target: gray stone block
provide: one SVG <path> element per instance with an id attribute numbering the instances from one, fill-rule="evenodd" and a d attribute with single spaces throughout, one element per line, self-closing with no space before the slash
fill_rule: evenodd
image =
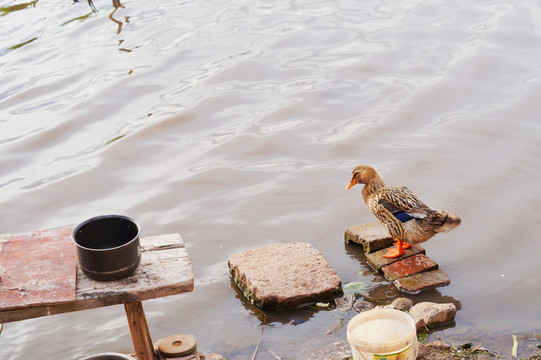
<path id="1" fill-rule="evenodd" d="M 345 242 L 353 242 L 362 245 L 366 254 L 368 254 L 378 250 L 386 248 L 392 245 L 393 241 L 385 227 L 379 222 L 374 222 L 372 223 L 357 225 L 351 227 L 345 230 Z"/>

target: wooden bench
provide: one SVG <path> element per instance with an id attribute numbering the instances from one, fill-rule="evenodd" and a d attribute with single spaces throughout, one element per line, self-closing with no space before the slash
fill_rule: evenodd
<path id="1" fill-rule="evenodd" d="M 24 271 L 25 263 L 21 261 L 19 270 L 12 270 L 10 275 L 0 262 L 0 323 L 16 321 L 56 314 L 119 304 L 124 304 L 136 356 L 140 360 L 154 360 L 158 358 L 149 330 L 141 301 L 193 291 L 194 281 L 192 263 L 182 239 L 179 233 L 141 238 L 141 263 L 133 275 L 121 280 L 105 282 L 94 281 L 86 276 L 77 265 L 76 270 L 76 282 L 75 295 L 73 301 L 57 300 L 41 303 L 20 301 L 18 305 L 8 304 L 2 298 L 7 299 L 16 289 L 24 295 L 27 285 L 22 283 L 18 286 L 12 286 L 16 273 Z M 23 236 L 0 235 L 0 254 L 7 251 L 9 241 L 11 250 L 15 249 L 19 241 L 22 245 L 29 238 L 38 239 L 36 233 Z M 55 240 L 55 234 L 60 238 L 72 233 L 70 229 L 45 230 L 46 240 Z M 22 246 L 18 254 L 23 258 L 26 249 Z M 6 285 L 9 276 L 11 286 Z M 10 254 L 10 260 L 15 255 Z M 50 243 L 44 240 L 44 244 Z"/>

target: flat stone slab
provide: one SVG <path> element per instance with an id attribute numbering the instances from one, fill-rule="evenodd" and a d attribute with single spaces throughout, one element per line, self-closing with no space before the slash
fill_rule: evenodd
<path id="1" fill-rule="evenodd" d="M 366 224 L 356 225 L 346 229 L 344 237 L 346 242 L 353 242 L 363 246 L 365 254 L 371 253 L 381 249 L 387 248 L 393 244 L 392 238 L 382 223 L 378 222 L 374 222 Z"/>
<path id="2" fill-rule="evenodd" d="M 302 242 L 284 243 L 273 244 L 257 249 L 243 251 L 230 256 L 228 263 L 233 278 L 246 297 L 257 306 L 282 310 L 294 308 L 321 301 L 332 299 L 342 294 L 341 281 L 339 277 L 318 250 L 308 243 Z"/>
<path id="3" fill-rule="evenodd" d="M 386 279 L 392 282 L 397 279 L 401 278 L 426 271 L 438 269 L 438 264 L 427 256 L 423 254 L 418 254 L 406 258 L 401 261 L 397 261 L 388 265 L 383 267 L 382 270 Z"/>
<path id="4" fill-rule="evenodd" d="M 448 275 L 440 269 L 414 274 L 409 276 L 398 279 L 393 282 L 397 288 L 401 291 L 408 293 L 413 294 L 420 292 L 420 291 L 438 287 L 445 286 L 450 284 L 450 279 Z"/>
<path id="5" fill-rule="evenodd" d="M 401 261 L 409 257 L 419 254 L 425 254 L 426 252 L 422 246 L 418 245 L 414 245 L 409 248 L 404 250 L 404 254 L 398 257 L 394 258 L 386 258 L 382 256 L 387 253 L 387 249 L 382 249 L 372 253 L 366 255 L 366 260 L 368 264 L 375 270 L 379 272 L 383 267 L 389 265 L 398 261 Z"/>

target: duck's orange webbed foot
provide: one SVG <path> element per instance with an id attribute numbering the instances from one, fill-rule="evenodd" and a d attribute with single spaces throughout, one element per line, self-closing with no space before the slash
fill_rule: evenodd
<path id="1" fill-rule="evenodd" d="M 403 242 L 402 248 L 405 249 L 409 248 L 410 246 L 410 244 Z M 398 241 L 393 244 L 397 249 L 399 246 L 399 241 Z"/>
<path id="2" fill-rule="evenodd" d="M 387 249 L 387 253 L 383 255 L 383 257 L 388 258 L 394 258 L 403 255 L 404 253 L 403 248 L 404 250 L 404 244 L 402 241 L 398 241 L 397 243 L 397 247 L 395 248 L 392 247 Z"/>

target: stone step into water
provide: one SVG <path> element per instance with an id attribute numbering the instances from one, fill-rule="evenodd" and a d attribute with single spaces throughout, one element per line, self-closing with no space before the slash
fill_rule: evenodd
<path id="1" fill-rule="evenodd" d="M 364 224 L 353 226 L 345 230 L 345 241 L 359 244 L 363 246 L 366 257 L 366 263 L 376 271 L 382 273 L 388 281 L 392 282 L 399 290 L 408 293 L 417 293 L 424 290 L 448 285 L 450 282 L 450 278 L 443 270 L 439 269 L 439 265 L 433 260 L 426 255 L 426 251 L 422 246 L 416 245 L 404 250 L 405 254 L 395 258 L 386 258 L 382 256 L 387 252 L 387 248 L 393 245 L 393 241 L 386 229 L 379 221 L 374 223 Z"/>
<path id="2" fill-rule="evenodd" d="M 351 227 L 345 230 L 345 242 L 353 242 L 362 245 L 366 254 L 368 254 L 388 247 L 393 244 L 392 238 L 384 226 L 379 222 L 374 222 L 372 223 L 357 225 Z"/>
<path id="3" fill-rule="evenodd" d="M 294 242 L 292 243 L 276 243 L 257 249 L 247 250 L 231 255 L 228 261 L 230 272 L 239 287 L 250 301 L 263 308 L 271 308 L 281 310 L 285 310 L 332 299 L 342 294 L 341 280 L 319 251 L 310 244 L 305 242 Z"/>

